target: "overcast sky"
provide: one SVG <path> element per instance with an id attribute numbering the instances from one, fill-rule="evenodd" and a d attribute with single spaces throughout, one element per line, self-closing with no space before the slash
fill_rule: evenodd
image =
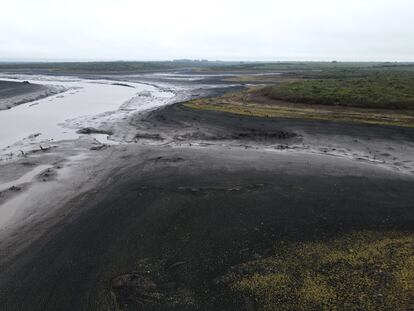
<path id="1" fill-rule="evenodd" d="M 287 60 L 387 60 L 414 61 L 414 0 L 206 0 L 61 0 L 0 0 L 0 59 L 20 59 L 147 60 L 155 60 L 181 58 L 198 58 L 230 60 L 264 60 L 268 61 Z"/>

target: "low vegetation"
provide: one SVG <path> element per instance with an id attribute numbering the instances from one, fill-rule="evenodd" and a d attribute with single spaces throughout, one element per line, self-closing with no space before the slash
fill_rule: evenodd
<path id="1" fill-rule="evenodd" d="M 257 309 L 262 311 L 281 310 L 409 310 L 414 304 L 414 235 L 391 232 L 383 234 L 372 232 L 356 232 L 344 237 L 331 241 L 305 242 L 294 245 L 278 247 L 274 255 L 246 263 L 234 268 L 222 279 L 238 295 L 253 300 Z"/>
<path id="2" fill-rule="evenodd" d="M 186 103 L 185 106 L 197 109 L 215 110 L 243 115 L 276 118 L 293 118 L 327 120 L 345 122 L 352 122 L 409 127 L 414 127 L 414 72 L 409 70 L 399 71 L 392 67 L 388 69 L 382 67 L 381 71 L 372 73 L 373 68 L 378 68 L 373 65 L 364 67 L 348 69 L 342 78 L 331 78 L 330 74 L 338 75 L 342 70 L 322 70 L 307 78 L 297 76 L 287 75 L 242 76 L 229 78 L 233 82 L 257 84 L 246 91 L 229 93 L 217 98 L 198 99 Z M 259 86 L 265 83 L 269 86 Z M 318 78 L 323 75 L 323 79 Z"/>
<path id="3" fill-rule="evenodd" d="M 263 95 L 273 99 L 310 104 L 331 105 L 370 108 L 397 109 L 414 109 L 414 74 L 377 74 L 362 78 L 336 79 L 313 79 L 279 84 L 265 88 L 261 91 Z"/>
<path id="4" fill-rule="evenodd" d="M 230 93 L 218 98 L 197 99 L 188 102 L 184 104 L 187 108 L 227 112 L 240 115 L 270 118 L 293 118 L 304 119 L 327 120 L 339 122 L 350 122 L 408 127 L 414 127 L 414 110 L 371 109 L 350 107 L 322 105 L 311 105 L 307 104 L 291 103 L 285 101 L 269 100 L 271 99 L 256 96 L 256 92 L 241 92 L 239 93 Z"/>
<path id="5" fill-rule="evenodd" d="M 414 63 L 367 62 L 256 62 L 246 62 L 214 61 L 182 59 L 173 61 L 119 61 L 97 62 L 38 62 L 34 63 L 18 62 L 0 62 L 0 71 L 53 73 L 63 72 L 64 73 L 114 73 L 168 71 L 168 70 L 175 71 L 185 70 L 187 72 L 208 73 L 238 72 L 236 73 L 281 73 L 299 77 L 322 77 L 326 78 L 341 77 L 359 77 L 364 76 L 368 73 L 395 72 L 409 71 L 414 72 Z"/>

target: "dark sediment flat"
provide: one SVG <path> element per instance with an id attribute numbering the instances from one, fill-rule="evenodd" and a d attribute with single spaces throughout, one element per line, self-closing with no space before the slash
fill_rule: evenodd
<path id="1" fill-rule="evenodd" d="M 0 110 L 9 109 L 17 105 L 36 100 L 52 95 L 62 92 L 64 88 L 52 86 L 47 86 L 25 82 L 0 81 Z"/>
<path id="2" fill-rule="evenodd" d="M 136 145 L 112 150 L 119 153 L 119 163 L 113 164 L 113 157 L 101 166 L 113 167 L 110 179 L 101 181 L 100 187 L 74 197 L 68 205 L 59 209 L 70 211 L 60 222 L 16 257 L 9 256 L 6 249 L 1 263 L 0 305 L 9 310 L 255 310 L 234 297 L 217 280 L 237 265 L 267 254 L 281 243 L 325 240 L 362 230 L 412 232 L 414 227 L 413 198 L 414 177 L 362 162 L 316 154 L 278 153 L 255 149 L 233 148 L 217 144 L 207 148 L 172 145 L 146 146 Z M 355 139 L 400 139 L 411 145 L 414 140 L 413 130 L 293 120 L 265 120 L 258 118 L 243 118 L 221 113 L 195 111 L 175 105 L 153 112 L 145 121 L 149 129 L 156 129 L 179 141 L 191 142 L 196 139 L 242 141 L 247 145 L 252 141 L 289 143 L 310 135 L 346 136 Z"/>
<path id="3" fill-rule="evenodd" d="M 311 120 L 280 118 L 266 118 L 251 116 L 243 116 L 224 112 L 203 110 L 197 110 L 180 105 L 172 105 L 159 110 L 150 115 L 147 121 L 152 122 L 158 126 L 169 126 L 177 128 L 177 124 L 186 125 L 191 131 L 195 131 L 199 125 L 203 130 L 210 129 L 217 131 L 231 132 L 236 133 L 245 132 L 270 133 L 279 130 L 295 133 L 308 133 L 314 136 L 320 135 L 341 136 L 348 136 L 357 139 L 369 139 L 394 140 L 406 142 L 414 142 L 414 129 L 394 126 L 381 126 L 357 123 L 350 123 L 319 120 Z"/>
<path id="4" fill-rule="evenodd" d="M 10 97 L 17 95 L 20 95 L 30 93 L 34 91 L 36 91 L 42 88 L 42 86 L 40 85 L 29 83 L 20 82 L 4 81 L 0 81 L 0 98 L 2 99 Z"/>
<path id="5" fill-rule="evenodd" d="M 219 144 L 223 143 L 248 148 L 258 148 L 283 149 L 297 151 L 313 152 L 365 161 L 376 162 L 414 175 L 414 129 L 391 126 L 381 126 L 365 124 L 312 120 L 306 120 L 283 118 L 264 118 L 252 116 L 242 116 L 223 112 L 191 109 L 183 105 L 173 105 L 154 112 L 144 119 L 138 118 L 131 122 L 139 128 L 143 125 L 150 134 L 153 129 L 174 140 L 185 142 L 200 142 L 209 144 Z"/>

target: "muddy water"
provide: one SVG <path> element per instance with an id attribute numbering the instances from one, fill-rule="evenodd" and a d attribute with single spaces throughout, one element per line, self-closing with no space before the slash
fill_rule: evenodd
<path id="1" fill-rule="evenodd" d="M 118 109 L 122 104 L 141 92 L 158 92 L 155 87 L 147 85 L 135 83 L 130 83 L 132 87 L 128 87 L 117 85 L 113 85 L 114 81 L 74 79 L 64 78 L 57 78 L 54 80 L 49 77 L 44 77 L 38 76 L 31 79 L 23 78 L 33 83 L 59 85 L 69 88 L 67 92 L 36 101 L 27 103 L 13 108 L 9 110 L 4 110 L 0 111 L 0 154 L 7 152 L 18 152 L 31 141 L 36 140 L 52 140 L 56 141 L 66 139 L 73 139 L 77 138 L 76 129 L 63 128 L 60 124 L 66 120 L 89 115 L 93 115 L 104 112 Z M 14 147 L 12 146 L 18 142 Z"/>

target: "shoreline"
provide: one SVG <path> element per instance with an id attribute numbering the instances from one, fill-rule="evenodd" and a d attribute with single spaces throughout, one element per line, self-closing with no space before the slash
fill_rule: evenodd
<path id="1" fill-rule="evenodd" d="M 48 86 L 37 84 L 22 82 L 15 82 L 11 80 L 5 80 L 0 77 L 0 110 L 7 110 L 17 106 L 31 102 L 33 102 L 68 91 L 69 90 L 61 86 L 55 85 L 48 85 Z"/>
<path id="2" fill-rule="evenodd" d="M 150 92 L 143 94 L 137 90 L 134 96 L 119 105 L 115 111 L 108 111 L 93 115 L 81 116 L 71 120 L 66 120 L 63 124 L 59 124 L 63 130 L 67 128 L 77 132 L 77 138 L 54 141 L 41 140 L 37 143 L 30 140 L 27 149 L 20 145 L 16 150 L 20 151 L 17 155 L 9 160 L 0 161 L 2 173 L 0 180 L 0 185 L 10 185 L 0 191 L 0 203 L 5 210 L 2 215 L 10 214 L 7 218 L 11 218 L 12 214 L 7 211 L 25 202 L 19 202 L 18 197 L 25 197 L 32 188 L 43 181 L 49 181 L 51 175 L 53 180 L 57 177 L 58 181 L 68 159 L 78 154 L 100 153 L 104 150 L 115 146 L 137 142 L 136 129 L 129 124 L 131 119 L 148 114 L 159 106 L 167 105 L 191 98 L 193 93 L 190 86 L 188 90 L 181 91 L 173 84 L 159 83 L 155 80 L 150 82 L 129 81 L 136 85 L 147 85 L 154 89 Z M 46 170 L 42 171 L 23 182 L 17 182 L 25 175 L 45 165 L 51 166 Z M 11 207 L 7 207 L 10 201 L 15 201 L 20 203 L 13 203 Z M 40 178 L 44 174 L 48 174 L 47 180 Z M 31 135 L 36 140 L 40 133 Z M 108 84 L 115 84 L 108 79 Z M 172 96 L 165 96 L 171 92 Z M 7 222 L 4 218 L 1 223 Z M 83 134 L 84 129 L 88 130 Z"/>
<path id="3" fill-rule="evenodd" d="M 0 135 L 1 156 L 0 160 L 7 160 L 14 157 L 24 156 L 29 153 L 41 151 L 39 145 L 45 148 L 52 148 L 58 141 L 76 139 L 80 136 L 76 131 L 86 127 L 99 128 L 105 132 L 114 132 L 115 130 L 105 128 L 118 123 L 136 110 L 150 109 L 154 106 L 161 105 L 171 97 L 175 97 L 173 93 L 158 86 L 147 86 L 139 82 L 132 82 L 134 87 L 126 87 L 114 81 L 102 81 L 97 79 L 89 80 L 81 78 L 66 80 L 56 77 L 56 81 L 49 77 L 41 77 L 36 76 L 32 78 L 46 85 L 59 82 L 72 90 L 63 95 L 56 96 L 38 101 L 32 104 L 21 105 L 0 115 L 0 121 L 4 129 Z M 105 136 L 97 133 L 89 135 L 105 143 L 110 143 Z M 11 119 L 22 120 L 30 115 L 30 118 L 27 123 L 11 122 Z M 104 96 L 104 100 L 99 100 L 99 95 Z M 122 125 L 116 129 L 122 131 Z M 86 102 L 86 106 L 81 103 Z"/>

